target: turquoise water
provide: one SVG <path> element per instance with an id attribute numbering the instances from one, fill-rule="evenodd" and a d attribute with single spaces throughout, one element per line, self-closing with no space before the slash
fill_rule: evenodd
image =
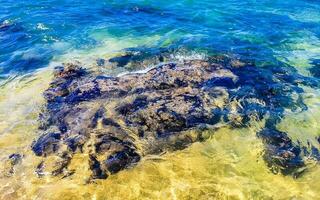
<path id="1" fill-rule="evenodd" d="M 37 136 L 38 116 L 45 104 L 42 94 L 52 80 L 52 67 L 63 62 L 79 62 L 89 68 L 106 73 L 115 74 L 134 69 L 97 66 L 97 59 L 107 59 L 131 49 L 152 54 L 164 50 L 173 50 L 175 58 L 201 58 L 216 53 L 230 55 L 255 62 L 257 66 L 279 65 L 288 67 L 288 72 L 293 69 L 315 81 L 319 81 L 320 75 L 320 2 L 315 0 L 265 0 L 225 1 L 210 0 L 194 1 L 190 0 L 162 1 L 149 0 L 113 1 L 48 0 L 38 1 L 34 0 L 22 1 L 0 0 L 0 163 L 4 162 L 11 153 L 20 152 L 27 155 L 16 170 L 14 178 L 1 175 L 3 165 L 0 165 L 0 199 L 159 199 L 320 199 L 320 166 L 317 161 L 306 159 L 307 170 L 304 175 L 296 179 L 292 177 L 272 173 L 262 158 L 263 146 L 262 141 L 255 136 L 260 126 L 259 122 L 253 123 L 252 127 L 237 129 L 224 128 L 217 131 L 208 141 L 194 144 L 185 150 L 165 154 L 161 157 L 147 158 L 133 169 L 126 170 L 105 180 L 98 181 L 94 184 L 85 184 L 85 177 L 88 177 L 88 165 L 85 161 L 87 155 L 79 154 L 74 157 L 71 166 L 81 172 L 65 179 L 53 177 L 37 178 L 34 173 L 35 165 L 41 160 L 30 152 L 30 145 Z M 287 133 L 293 141 L 306 146 L 310 143 L 320 150 L 320 145 L 317 140 L 320 136 L 320 92 L 319 88 L 302 87 L 303 91 L 301 95 L 308 109 L 300 112 L 283 111 L 285 116 L 277 128 Z"/>
<path id="2" fill-rule="evenodd" d="M 22 73 L 44 67 L 58 56 L 65 54 L 73 50 L 82 50 L 89 51 L 100 46 L 106 46 L 105 39 L 110 37 L 124 43 L 130 40 L 150 38 L 150 40 L 141 42 L 139 46 L 156 47 L 187 47 L 193 50 L 203 50 L 211 52 L 223 52 L 235 54 L 264 62 L 275 62 L 280 61 L 299 65 L 309 66 L 313 59 L 319 58 L 320 36 L 320 2 L 310 0 L 274 1 L 257 1 L 253 0 L 239 1 L 230 0 L 220 1 L 213 0 L 209 1 L 151 1 L 38 1 L 19 1 L 1 0 L 0 21 L 2 25 L 0 32 L 0 73 L 3 78 L 11 74 Z"/>

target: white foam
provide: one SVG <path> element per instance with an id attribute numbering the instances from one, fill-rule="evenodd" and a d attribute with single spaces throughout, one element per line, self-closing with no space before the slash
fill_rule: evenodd
<path id="1" fill-rule="evenodd" d="M 47 30 L 50 28 L 46 27 L 43 23 L 38 23 L 36 27 L 37 29 L 42 30 Z"/>

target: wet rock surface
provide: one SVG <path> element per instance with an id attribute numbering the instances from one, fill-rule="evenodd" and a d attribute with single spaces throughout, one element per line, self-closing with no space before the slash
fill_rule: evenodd
<path id="1" fill-rule="evenodd" d="M 287 66 L 267 66 L 263 68 L 256 67 L 251 63 L 233 59 L 223 56 L 216 56 L 203 60 L 192 60 L 163 64 L 143 73 L 132 73 L 116 77 L 110 77 L 93 74 L 76 65 L 70 64 L 56 68 L 54 78 L 49 88 L 44 92 L 44 96 L 47 101 L 46 109 L 40 114 L 40 126 L 41 134 L 32 145 L 33 152 L 38 156 L 44 157 L 44 163 L 47 156 L 54 155 L 61 157 L 61 161 L 57 162 L 57 168 L 51 174 L 68 176 L 73 173 L 67 169 L 75 153 L 84 153 L 89 154 L 88 166 L 92 173 L 91 179 L 103 179 L 122 170 L 136 165 L 147 154 L 160 154 L 167 151 L 183 149 L 195 142 L 205 140 L 204 130 L 213 130 L 222 126 L 229 126 L 233 128 L 240 128 L 249 126 L 252 121 L 266 120 L 265 127 L 257 135 L 265 145 L 265 161 L 271 166 L 284 174 L 294 174 L 305 166 L 303 157 L 310 154 L 292 141 L 286 133 L 277 130 L 276 126 L 281 120 L 285 111 L 299 112 L 308 109 L 301 97 L 303 90 L 300 86 L 318 87 L 318 83 L 312 79 L 300 75 L 293 69 Z M 127 62 L 120 58 L 114 58 L 115 62 Z M 41 163 L 38 172 L 46 165 Z"/>

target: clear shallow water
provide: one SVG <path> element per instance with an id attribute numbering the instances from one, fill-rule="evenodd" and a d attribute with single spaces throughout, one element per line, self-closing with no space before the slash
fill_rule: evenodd
<path id="1" fill-rule="evenodd" d="M 36 136 L 37 116 L 44 103 L 41 94 L 50 83 L 52 66 L 64 62 L 77 60 L 92 68 L 97 68 L 95 62 L 97 58 L 109 58 L 126 48 L 144 48 L 149 50 L 168 47 L 173 48 L 183 47 L 188 50 L 187 57 L 199 57 L 216 52 L 235 55 L 243 58 L 255 60 L 259 65 L 283 63 L 289 64 L 305 75 L 313 76 L 308 69 L 316 69 L 316 60 L 320 58 L 320 2 L 308 0 L 276 1 L 197 1 L 71 1 L 0 1 L 0 146 L 1 150 L 0 159 L 4 160 L 11 153 L 19 151 L 31 154 L 29 148 L 32 141 Z M 299 179 L 271 174 L 261 157 L 262 145 L 255 135 L 255 126 L 247 129 L 235 130 L 221 129 L 208 142 L 194 144 L 186 150 L 166 154 L 156 161 L 150 159 L 145 160 L 135 168 L 121 173 L 97 184 L 84 185 L 84 174 L 61 180 L 55 178 L 37 179 L 33 173 L 34 166 L 38 158 L 28 156 L 14 178 L 0 177 L 0 199 L 91 199 L 139 199 L 143 198 L 156 199 L 279 199 L 315 199 L 319 198 L 320 184 L 319 167 L 311 162 L 309 171 Z M 319 107 L 320 90 L 305 88 L 304 99 L 310 110 L 297 114 L 288 114 L 280 125 L 280 129 L 288 132 L 292 138 L 305 142 L 310 139 L 314 144 L 314 138 L 320 135 L 320 127 L 318 120 L 320 116 Z M 82 163 L 80 154 L 79 159 L 72 164 L 82 169 L 86 173 L 86 163 Z M 124 70 L 112 69 L 107 73 L 117 73 Z"/>

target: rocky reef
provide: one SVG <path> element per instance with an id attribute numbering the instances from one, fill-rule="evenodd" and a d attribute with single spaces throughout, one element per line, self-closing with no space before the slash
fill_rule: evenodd
<path id="1" fill-rule="evenodd" d="M 305 164 L 304 157 L 312 154 L 297 143 L 294 143 L 286 133 L 279 131 L 276 127 L 283 117 L 285 110 L 299 112 L 308 109 L 301 97 L 303 90 L 301 85 L 306 85 L 312 87 L 318 87 L 318 83 L 312 79 L 298 74 L 294 69 L 287 66 L 275 66 L 257 67 L 252 63 L 230 58 L 226 56 L 214 56 L 201 60 L 187 60 L 179 62 L 162 64 L 141 73 L 130 73 L 115 77 L 111 77 L 95 74 L 77 65 L 69 64 L 55 69 L 54 78 L 49 88 L 43 93 L 47 103 L 46 108 L 40 115 L 39 137 L 32 143 L 32 149 L 35 154 L 44 158 L 36 170 L 39 176 L 46 165 L 46 158 L 51 155 L 56 155 L 61 158 L 51 174 L 67 176 L 75 173 L 67 169 L 75 153 L 84 153 L 89 154 L 88 167 L 91 171 L 91 179 L 104 179 L 113 174 L 137 164 L 143 156 L 182 149 L 195 142 L 206 140 L 205 130 L 209 130 L 213 134 L 214 130 L 222 126 L 228 126 L 232 128 L 240 128 L 249 126 L 252 121 L 265 121 L 263 129 L 257 133 L 257 137 L 261 138 L 265 146 L 264 158 L 267 164 L 276 172 L 294 175 L 300 173 Z M 313 155 L 316 159 L 320 159 L 319 153 Z"/>

